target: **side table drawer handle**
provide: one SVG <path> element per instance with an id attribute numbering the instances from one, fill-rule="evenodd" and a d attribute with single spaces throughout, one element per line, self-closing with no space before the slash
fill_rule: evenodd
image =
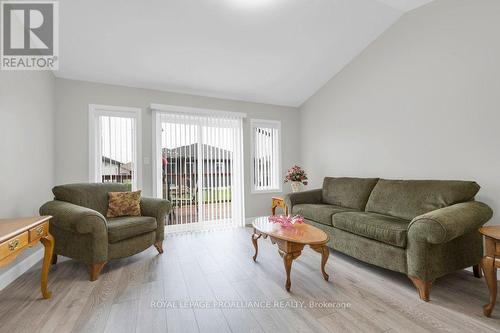
<path id="1" fill-rule="evenodd" d="M 44 231 L 44 229 L 41 225 L 40 227 L 36 228 L 36 232 L 37 236 L 39 236 L 43 235 Z"/>
<path id="2" fill-rule="evenodd" d="M 17 239 L 15 239 L 13 240 L 8 243 L 8 247 L 9 251 L 13 251 L 17 248 L 19 244 L 19 240 Z"/>

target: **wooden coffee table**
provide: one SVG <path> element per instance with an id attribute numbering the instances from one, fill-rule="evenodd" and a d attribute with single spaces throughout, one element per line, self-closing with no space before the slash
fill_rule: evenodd
<path id="1" fill-rule="evenodd" d="M 255 248 L 255 254 L 252 259 L 256 261 L 258 250 L 257 240 L 261 237 L 266 238 L 269 236 L 273 244 L 277 244 L 279 255 L 283 258 L 286 274 L 286 281 L 285 286 L 287 291 L 290 291 L 291 284 L 290 273 L 293 260 L 299 257 L 305 245 L 309 245 L 314 251 L 319 252 L 322 256 L 321 265 L 321 269 L 324 279 L 328 281 L 329 276 L 325 271 L 325 267 L 329 254 L 329 250 L 326 244 L 328 243 L 329 237 L 325 232 L 313 226 L 306 224 L 299 224 L 289 227 L 285 227 L 268 221 L 268 217 L 257 217 L 252 224 L 254 231 L 252 237 L 252 241 Z"/>

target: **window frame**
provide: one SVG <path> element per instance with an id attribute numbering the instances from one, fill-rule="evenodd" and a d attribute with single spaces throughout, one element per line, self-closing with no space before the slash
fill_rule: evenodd
<path id="1" fill-rule="evenodd" d="M 277 120 L 263 119 L 250 119 L 250 134 L 251 138 L 250 142 L 251 146 L 250 148 L 251 154 L 250 162 L 251 166 L 251 193 L 254 194 L 278 193 L 282 193 L 283 189 L 282 178 L 282 140 L 281 121 Z M 254 129 L 259 127 L 264 128 L 272 128 L 277 129 L 278 133 L 277 161 L 277 175 L 276 173 L 278 188 L 266 189 L 258 189 L 255 185 L 256 181 L 255 176 L 255 165 L 254 161 L 255 157 L 255 134 Z"/>
<path id="2" fill-rule="evenodd" d="M 142 189 L 142 123 L 141 119 L 142 109 L 138 108 L 121 106 L 102 105 L 96 104 L 89 104 L 89 145 L 88 168 L 89 182 L 93 183 L 98 182 L 100 184 L 101 180 L 96 178 L 98 177 L 98 164 L 101 158 L 101 143 L 99 119 L 102 116 L 113 117 L 132 118 L 135 122 L 135 133 L 133 133 L 133 139 L 135 143 L 135 148 L 133 161 L 135 166 L 135 180 L 132 181 L 132 190 Z"/>

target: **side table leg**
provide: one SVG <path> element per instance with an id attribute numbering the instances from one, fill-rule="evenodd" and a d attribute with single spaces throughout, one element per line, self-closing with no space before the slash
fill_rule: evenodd
<path id="1" fill-rule="evenodd" d="M 48 274 L 50 266 L 52 259 L 54 248 L 54 239 L 52 235 L 48 234 L 48 235 L 40 239 L 40 240 L 44 247 L 44 256 L 41 277 L 41 290 L 43 298 L 47 299 L 51 298 L 51 292 L 49 291 L 47 286 L 48 282 Z"/>
<path id="2" fill-rule="evenodd" d="M 485 278 L 489 291 L 490 297 L 489 304 L 483 306 L 483 312 L 485 316 L 490 317 L 491 314 L 496 302 L 497 292 L 497 274 L 495 266 L 495 261 L 493 257 L 486 256 L 482 258 L 481 263 Z"/>
<path id="3" fill-rule="evenodd" d="M 481 278 L 482 277 L 482 273 L 481 269 L 480 264 L 477 264 L 472 266 L 473 270 L 473 276 L 477 278 Z"/>
<path id="4" fill-rule="evenodd" d="M 255 262 L 258 254 L 258 245 L 257 240 L 262 236 L 259 234 L 254 233 L 253 235 L 252 233 L 252 242 L 255 249 L 255 253 L 253 257 L 253 259 Z"/>

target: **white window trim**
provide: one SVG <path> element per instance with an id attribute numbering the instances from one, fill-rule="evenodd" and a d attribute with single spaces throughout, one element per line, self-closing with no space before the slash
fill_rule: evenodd
<path id="1" fill-rule="evenodd" d="M 261 119 L 250 119 L 251 148 L 250 171 L 251 169 L 251 194 L 265 194 L 282 193 L 283 189 L 282 178 L 282 153 L 281 149 L 282 145 L 281 135 L 282 137 L 281 128 L 281 121 L 277 120 Z M 254 127 L 260 127 L 259 125 L 272 127 L 278 129 L 278 167 L 277 165 L 279 179 L 278 183 L 280 187 L 278 189 L 264 190 L 260 190 L 255 188 L 255 179 L 254 160 L 255 156 Z"/>
<path id="2" fill-rule="evenodd" d="M 170 105 L 151 103 L 150 108 L 153 112 L 155 111 L 174 112 L 195 114 L 202 115 L 211 115 L 218 116 L 216 115 L 225 116 L 231 116 L 245 118 L 247 117 L 247 114 L 245 113 L 212 109 L 189 107 L 174 105 Z"/>
<path id="3" fill-rule="evenodd" d="M 97 154 L 100 154 L 100 148 L 96 139 L 96 137 L 98 126 L 98 118 L 101 116 L 109 116 L 133 118 L 136 120 L 135 146 L 136 150 L 134 158 L 136 167 L 136 181 L 132 185 L 132 190 L 142 189 L 142 133 L 141 108 L 93 104 L 89 104 L 89 166 L 89 182 L 93 183 L 97 181 L 96 168 L 97 158 Z"/>
<path id="4" fill-rule="evenodd" d="M 152 109 L 152 158 L 152 191 L 153 197 L 160 198 L 162 197 L 162 184 L 160 180 L 161 179 L 162 169 L 159 158 L 158 158 L 161 153 L 161 138 L 158 137 L 158 133 L 161 133 L 161 129 L 160 112 L 158 112 L 154 109 Z"/>

